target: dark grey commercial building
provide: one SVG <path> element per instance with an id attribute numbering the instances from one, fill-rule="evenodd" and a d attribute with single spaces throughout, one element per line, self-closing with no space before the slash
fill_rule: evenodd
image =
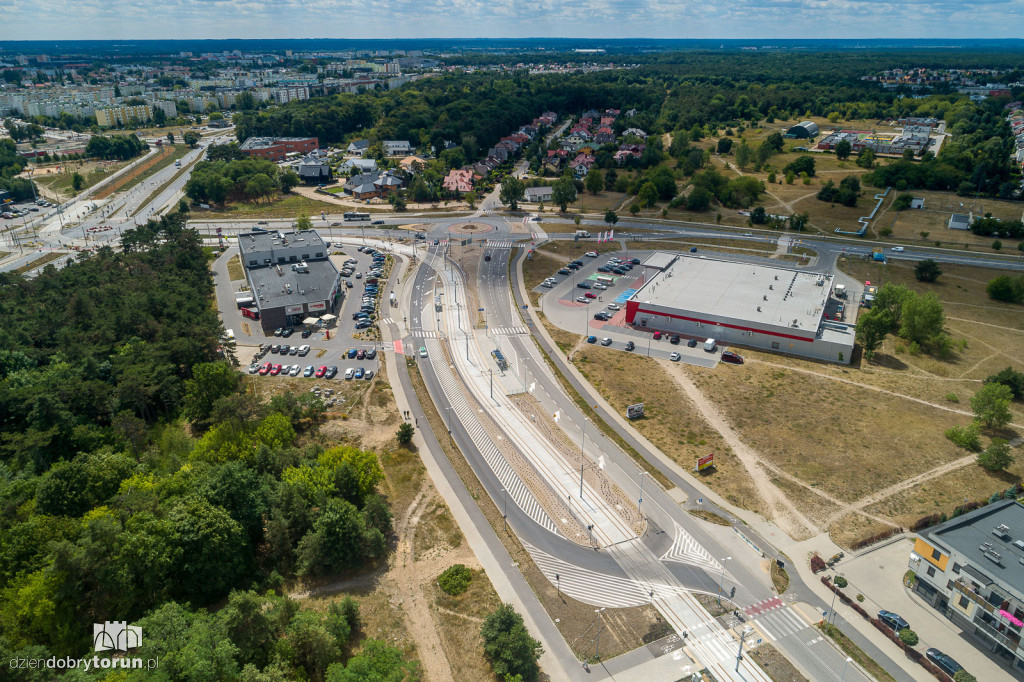
<path id="1" fill-rule="evenodd" d="M 338 270 L 328 257 L 328 246 L 315 230 L 297 232 L 259 231 L 240 234 L 238 239 L 241 258 L 255 305 L 259 313 L 263 331 L 271 334 L 276 327 L 298 325 L 307 317 L 318 317 L 328 313 L 335 313 L 343 293 Z"/>

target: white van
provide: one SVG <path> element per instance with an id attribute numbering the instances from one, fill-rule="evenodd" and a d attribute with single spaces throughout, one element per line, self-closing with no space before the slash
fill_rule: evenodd
<path id="1" fill-rule="evenodd" d="M 714 338 L 710 338 L 705 341 L 704 346 L 704 350 L 707 352 L 714 352 L 717 346 Z"/>

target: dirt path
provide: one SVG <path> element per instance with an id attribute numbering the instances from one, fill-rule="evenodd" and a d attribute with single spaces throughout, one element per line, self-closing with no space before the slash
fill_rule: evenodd
<path id="1" fill-rule="evenodd" d="M 1024 333 L 1024 329 L 1008 327 L 994 324 L 981 322 L 964 318 L 951 317 L 947 316 L 946 319 L 969 323 L 975 325 L 979 325 L 991 327 L 1003 330 L 1016 332 L 1020 333 Z M 960 304 L 964 306 L 968 304 Z M 988 306 L 980 306 L 983 307 L 990 307 Z"/>
<path id="2" fill-rule="evenodd" d="M 865 508 L 883 500 L 893 495 L 945 474 L 976 463 L 977 455 L 972 454 L 955 460 L 887 487 L 854 502 L 848 509 L 834 514 L 829 517 L 827 523 L 831 524 L 850 511 L 861 511 Z M 864 514 L 872 518 L 877 518 L 870 515 Z"/>
<path id="3" fill-rule="evenodd" d="M 819 527 L 804 516 L 777 486 L 772 482 L 771 478 L 762 467 L 764 463 L 760 455 L 748 446 L 730 426 L 723 415 L 706 397 L 681 368 L 673 365 L 667 365 L 668 374 L 676 381 L 708 424 L 722 435 L 724 440 L 734 452 L 754 482 L 767 506 L 773 513 L 776 523 L 789 535 L 795 539 L 804 539 L 824 532 Z"/>

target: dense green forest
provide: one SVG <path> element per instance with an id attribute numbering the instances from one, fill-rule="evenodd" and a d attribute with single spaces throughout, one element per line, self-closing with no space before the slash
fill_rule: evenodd
<path id="1" fill-rule="evenodd" d="M 281 192 L 287 192 L 299 184 L 300 180 L 298 176 L 293 170 L 283 169 L 270 160 L 246 157 L 229 160 L 211 160 L 198 162 L 185 186 L 185 194 L 195 203 L 223 204 L 229 199 L 257 201 L 268 200 Z"/>
<path id="2" fill-rule="evenodd" d="M 28 199 L 34 196 L 30 180 L 15 177 L 22 172 L 27 164 L 26 159 L 18 154 L 15 143 L 10 139 L 0 139 L 0 190 L 4 190 L 10 193 L 13 199 L 20 201 Z"/>
<path id="3" fill-rule="evenodd" d="M 85 151 L 86 155 L 93 158 L 126 160 L 137 156 L 147 149 L 148 145 L 134 134 L 128 135 L 114 135 L 110 136 L 94 135 L 90 138 Z"/>
<path id="4" fill-rule="evenodd" d="M 375 454 L 327 442 L 318 432 L 325 408 L 313 394 L 280 394 L 265 404 L 242 390 L 240 374 L 217 354 L 221 325 L 209 302 L 212 291 L 208 252 L 177 213 L 124 233 L 122 253 L 107 248 L 29 280 L 6 273 L 0 279 L 0 510 L 0 658 L 92 657 L 92 622 L 128 621 L 144 628 L 144 644 L 131 655 L 161 660 L 158 672 L 132 675 L 154 679 L 367 679 L 367 671 L 385 671 L 394 680 L 415 679 L 419 673 L 397 650 L 359 637 L 358 605 L 348 600 L 317 612 L 278 594 L 287 579 L 364 570 L 385 555 L 392 526 L 390 507 L 375 490 L 383 475 Z M 8 671 L 8 679 L 51 679 L 44 671 Z M 74 672 L 78 679 L 100 679 L 103 673 Z"/>

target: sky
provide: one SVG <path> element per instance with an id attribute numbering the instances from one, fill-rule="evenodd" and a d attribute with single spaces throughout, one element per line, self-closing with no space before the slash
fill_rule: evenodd
<path id="1" fill-rule="evenodd" d="M 911 38 L 1019 38 L 1024 36 L 1024 0 L 905 0 L 901 2 L 855 0 L 589 0 L 131 0 L 0 0 L 0 12 L 7 20 L 6 39 L 23 40 L 265 38 L 504 38 L 527 37 L 613 38 Z"/>

